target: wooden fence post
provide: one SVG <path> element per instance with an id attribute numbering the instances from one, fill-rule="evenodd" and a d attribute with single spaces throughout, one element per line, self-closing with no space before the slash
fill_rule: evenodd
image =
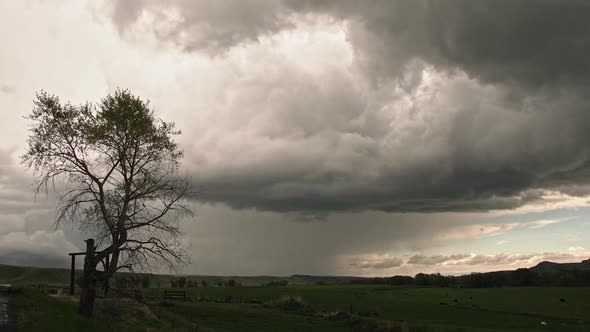
<path id="1" fill-rule="evenodd" d="M 74 296 L 75 288 L 75 255 L 71 255 L 71 272 L 70 291 L 70 295 L 73 296 Z"/>

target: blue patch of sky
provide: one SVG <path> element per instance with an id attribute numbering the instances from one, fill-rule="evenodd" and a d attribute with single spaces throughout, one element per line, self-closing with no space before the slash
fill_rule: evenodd
<path id="1" fill-rule="evenodd" d="M 482 236 L 474 239 L 456 240 L 448 244 L 443 248 L 437 248 L 425 254 L 449 254 L 464 253 L 487 254 L 536 252 L 540 253 L 547 252 L 568 252 L 569 247 L 582 247 L 590 250 L 590 208 L 580 208 L 576 209 L 562 209 L 524 214 L 513 214 L 480 218 L 473 220 L 468 224 L 488 224 L 492 225 L 517 223 L 524 224 L 542 220 L 561 220 L 560 222 L 546 225 L 542 227 L 534 228 L 530 224 L 505 231 L 495 235 Z"/>

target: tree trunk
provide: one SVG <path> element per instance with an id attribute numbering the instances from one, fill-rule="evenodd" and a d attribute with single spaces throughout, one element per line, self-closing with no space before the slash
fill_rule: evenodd
<path id="1" fill-rule="evenodd" d="M 92 316 L 93 312 L 94 303 L 96 295 L 96 286 L 97 278 L 96 267 L 94 264 L 94 259 L 95 252 L 94 239 L 89 239 L 85 241 L 87 245 L 84 267 L 79 306 L 79 313 L 86 316 Z"/>

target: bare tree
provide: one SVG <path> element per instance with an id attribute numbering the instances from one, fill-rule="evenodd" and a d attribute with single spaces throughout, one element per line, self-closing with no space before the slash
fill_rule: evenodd
<path id="1" fill-rule="evenodd" d="M 171 267 L 184 262 L 186 258 L 180 235 L 180 223 L 183 216 L 192 215 L 186 200 L 192 195 L 187 177 L 179 175 L 179 163 L 183 155 L 173 137 L 180 134 L 173 124 L 157 118 L 148 101 L 144 101 L 125 90 L 118 90 L 95 104 L 87 103 L 82 105 L 62 104 L 57 96 L 42 92 L 36 95 L 33 111 L 27 118 L 32 122 L 26 152 L 22 157 L 22 163 L 34 171 L 36 192 L 51 188 L 60 194 L 56 225 L 65 222 L 79 223 L 82 230 L 96 238 L 87 240 L 87 250 L 93 254 L 86 256 L 80 306 L 80 313 L 87 315 L 92 314 L 97 283 L 108 281 L 117 270 L 138 268 L 145 269 L 156 264 L 165 264 Z M 109 255 L 111 263 L 100 272 L 96 267 Z"/>

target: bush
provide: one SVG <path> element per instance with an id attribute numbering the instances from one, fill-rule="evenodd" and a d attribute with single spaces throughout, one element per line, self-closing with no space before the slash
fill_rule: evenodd
<path id="1" fill-rule="evenodd" d="M 300 297 L 294 297 L 288 296 L 283 298 L 274 304 L 274 306 L 283 310 L 290 311 L 294 311 L 300 313 L 312 314 L 314 312 L 313 308 L 309 305 L 303 302 Z"/>

